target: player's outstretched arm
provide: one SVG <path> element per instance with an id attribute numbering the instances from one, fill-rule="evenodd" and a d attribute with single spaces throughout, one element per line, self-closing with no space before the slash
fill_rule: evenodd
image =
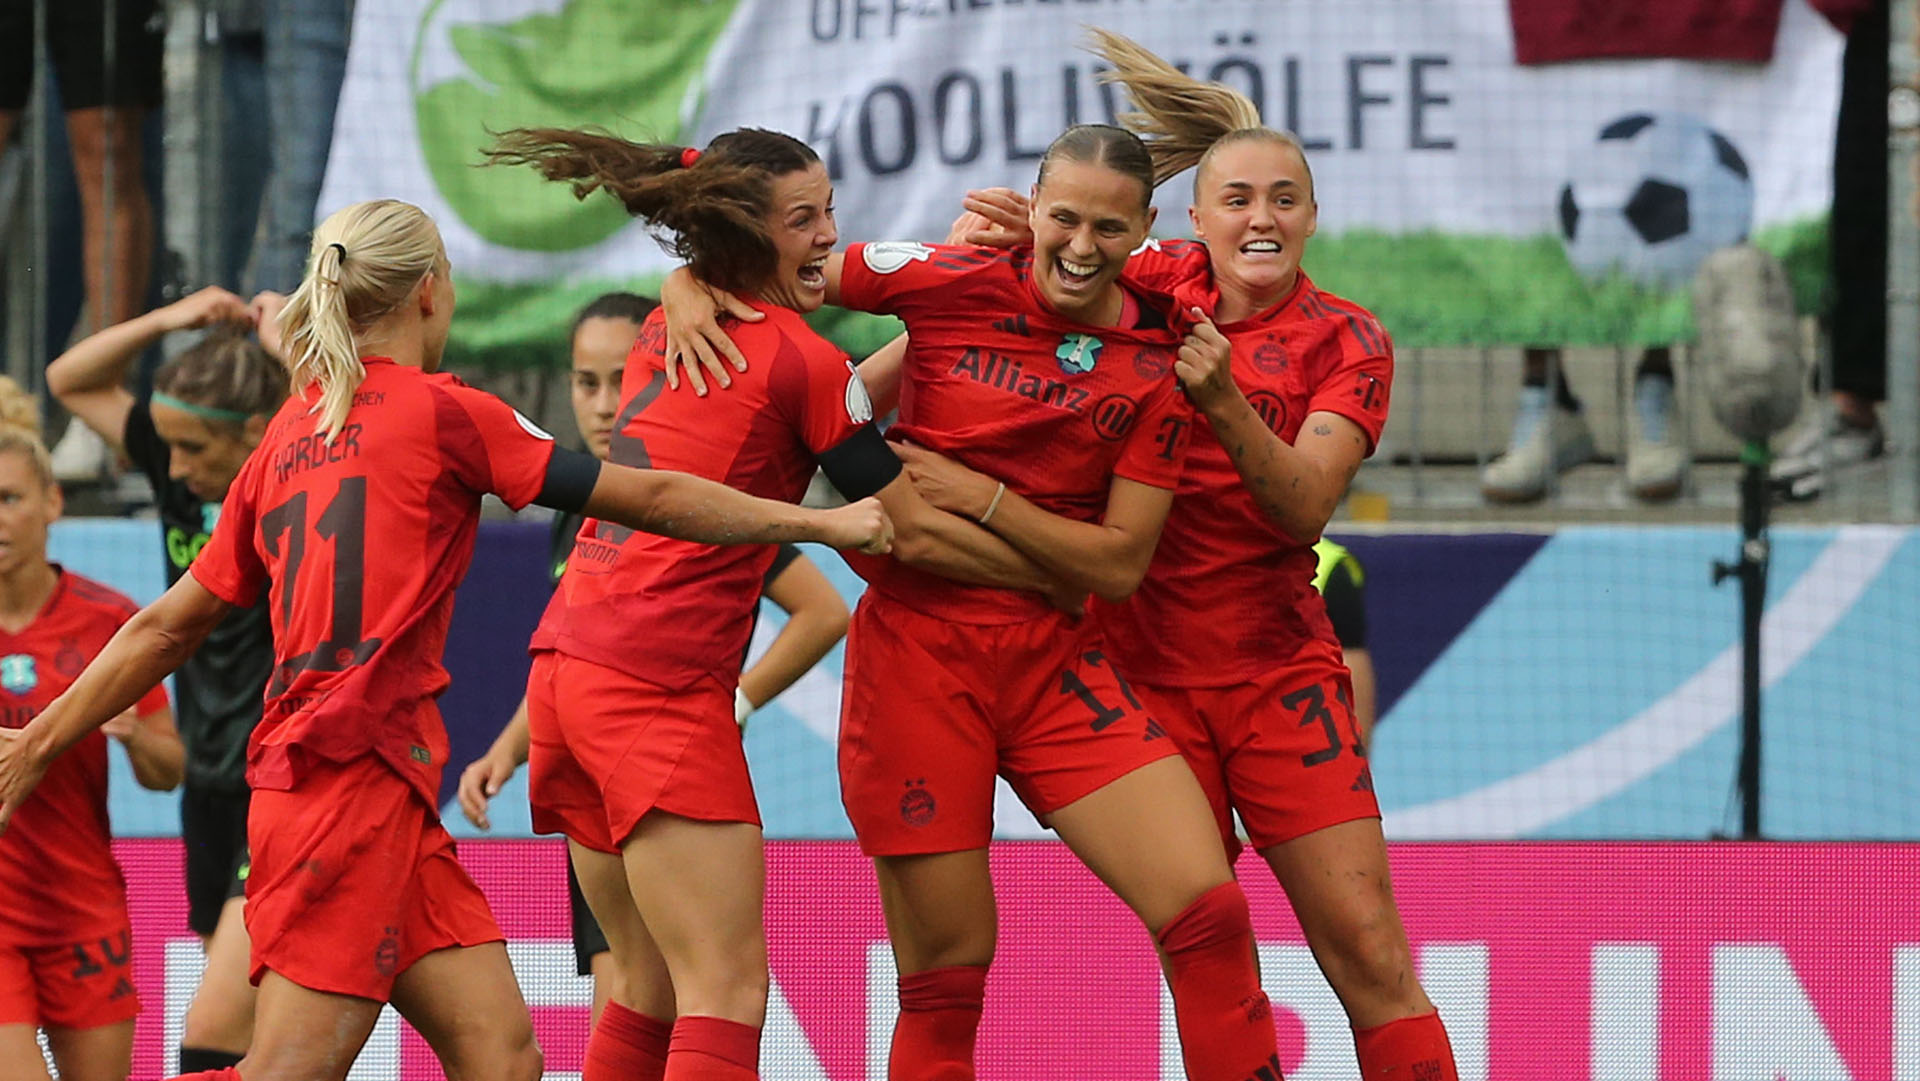
<path id="1" fill-rule="evenodd" d="M 812 542 L 881 555 L 891 550 L 893 535 L 892 524 L 878 501 L 868 498 L 839 508 L 817 510 L 753 496 L 706 479 L 673 471 L 633 469 L 608 463 L 601 468 L 590 495 L 579 509 L 588 515 L 660 535 L 708 544 L 763 544 L 789 542 Z"/>
<path id="2" fill-rule="evenodd" d="M 530 754 L 530 722 L 527 702 L 524 696 L 511 719 L 484 755 L 468 765 L 459 778 L 456 797 L 464 816 L 479 829 L 491 829 L 491 823 L 486 813 L 490 800 L 497 795 L 521 765 L 527 762 Z"/>
<path id="3" fill-rule="evenodd" d="M 0 830 L 35 788 L 54 759 L 85 736 L 130 707 L 188 658 L 231 607 L 188 573 L 159 599 L 129 619 L 66 691 L 24 728 L 0 731 Z"/>
<path id="4" fill-rule="evenodd" d="M 824 474 L 837 490 L 848 497 L 872 496 L 880 501 L 895 529 L 894 557 L 902 562 L 956 581 L 1041 593 L 1062 610 L 1077 612 L 1084 608 L 1085 591 L 1068 586 L 986 528 L 939 507 L 922 496 L 903 465 L 895 445 L 888 443 L 870 423 L 819 457 Z"/>
<path id="5" fill-rule="evenodd" d="M 1066 582 L 991 530 L 936 505 L 924 498 L 905 472 L 877 494 L 896 526 L 895 559 L 956 581 L 1041 593 L 1062 610 L 1077 611 L 1083 608 L 1087 587 Z"/>

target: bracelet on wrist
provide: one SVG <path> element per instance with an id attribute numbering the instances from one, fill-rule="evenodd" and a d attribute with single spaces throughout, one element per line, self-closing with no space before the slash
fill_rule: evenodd
<path id="1" fill-rule="evenodd" d="M 979 524 L 986 525 L 996 510 L 1005 494 L 1007 489 L 1004 482 L 998 482 L 995 492 L 986 509 L 977 520 Z"/>

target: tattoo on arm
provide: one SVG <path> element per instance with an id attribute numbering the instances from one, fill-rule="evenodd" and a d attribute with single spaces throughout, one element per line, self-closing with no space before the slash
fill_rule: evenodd
<path id="1" fill-rule="evenodd" d="M 1323 437 L 1331 435 L 1333 430 L 1329 424 L 1321 423 L 1314 428 L 1313 434 Z"/>

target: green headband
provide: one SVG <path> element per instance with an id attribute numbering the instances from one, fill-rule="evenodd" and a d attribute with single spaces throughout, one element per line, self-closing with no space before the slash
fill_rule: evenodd
<path id="1" fill-rule="evenodd" d="M 246 412 L 196 404 L 156 390 L 151 397 L 152 403 L 162 405 L 206 419 L 234 423 L 243 423 L 252 415 Z"/>

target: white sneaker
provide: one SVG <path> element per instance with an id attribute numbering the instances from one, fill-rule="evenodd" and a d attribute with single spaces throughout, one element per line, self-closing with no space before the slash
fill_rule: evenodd
<path id="1" fill-rule="evenodd" d="M 1770 480 L 1777 496 L 1788 501 L 1814 500 L 1824 493 L 1831 471 L 1877 459 L 1885 453 L 1885 433 L 1877 418 L 1871 426 L 1862 427 L 1847 419 L 1829 403 L 1821 411 L 1817 418 L 1790 441 L 1770 467 Z"/>
<path id="2" fill-rule="evenodd" d="M 56 479 L 63 483 L 89 483 L 98 482 L 112 476 L 112 453 L 101 437 L 77 417 L 69 421 L 64 435 L 50 451 L 52 468 Z"/>
<path id="3" fill-rule="evenodd" d="M 1656 375 L 1641 375 L 1635 382 L 1626 453 L 1626 482 L 1633 495 L 1644 501 L 1666 501 L 1681 492 L 1688 463 L 1687 451 L 1680 444 L 1676 434 L 1674 385 L 1671 379 Z"/>
<path id="4" fill-rule="evenodd" d="M 1530 502 L 1543 497 L 1555 475 L 1592 458 L 1595 444 L 1589 427 L 1582 414 L 1556 406 L 1546 387 L 1522 387 L 1512 435 L 1506 451 L 1485 467 L 1481 478 L 1482 494 L 1488 501 L 1503 503 Z"/>
<path id="5" fill-rule="evenodd" d="M 1858 464 L 1881 456 L 1885 449 L 1885 433 L 1877 420 L 1870 426 L 1862 427 L 1849 420 L 1829 404 L 1815 422 L 1806 426 L 1782 451 L 1770 468 L 1774 480 L 1783 480 L 1816 472 Z"/>

